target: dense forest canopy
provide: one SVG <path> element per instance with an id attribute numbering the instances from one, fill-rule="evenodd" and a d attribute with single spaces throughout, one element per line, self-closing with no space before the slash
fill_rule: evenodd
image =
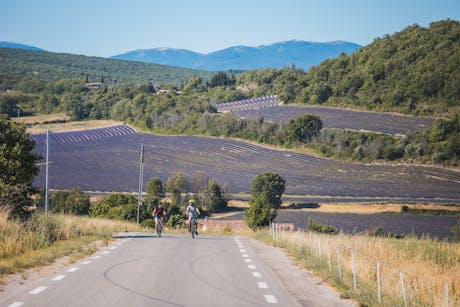
<path id="1" fill-rule="evenodd" d="M 77 79 L 92 82 L 99 82 L 102 80 L 106 82 L 127 83 L 143 83 L 150 82 L 156 85 L 165 84 L 171 84 L 177 86 L 185 83 L 192 77 L 197 75 L 206 80 L 209 80 L 213 74 L 209 72 L 148 63 L 134 62 L 78 55 L 7 48 L 0 48 L 0 86 L 4 87 L 13 85 L 19 80 L 26 77 L 34 77 L 41 80 Z"/>

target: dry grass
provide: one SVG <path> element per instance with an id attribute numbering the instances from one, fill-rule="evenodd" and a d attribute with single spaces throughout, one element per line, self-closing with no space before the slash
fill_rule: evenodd
<path id="1" fill-rule="evenodd" d="M 92 129 L 109 127 L 122 124 L 124 123 L 110 120 L 89 120 L 87 121 L 76 121 L 64 123 L 52 124 L 42 124 L 36 125 L 30 128 L 27 128 L 27 132 L 35 134 L 36 133 L 44 133 L 48 128 L 50 131 L 57 132 L 78 131 Z"/>
<path id="2" fill-rule="evenodd" d="M 31 124 L 49 122 L 54 121 L 65 120 L 69 120 L 70 118 L 69 116 L 64 113 L 57 113 L 55 114 L 47 114 L 28 116 L 21 117 L 17 118 L 18 117 L 12 117 L 12 121 L 25 124 Z"/>
<path id="3" fill-rule="evenodd" d="M 137 224 L 125 222 L 73 216 L 63 215 L 36 215 L 25 224 L 21 224 L 8 219 L 8 212 L 5 210 L 0 210 L 0 281 L 8 274 L 16 273 L 28 268 L 45 265 L 51 263 L 57 258 L 76 252 L 83 252 L 88 250 L 87 246 L 90 242 L 100 240 L 107 242 L 111 237 L 113 232 L 130 231 L 140 231 L 141 229 Z"/>
<path id="4" fill-rule="evenodd" d="M 449 298 L 451 307 L 460 303 L 460 243 L 443 242 L 426 239 L 409 238 L 400 240 L 392 238 L 383 238 L 363 236 L 352 236 L 343 234 L 332 236 L 314 233 L 296 232 L 282 232 L 277 238 L 268 238 L 276 245 L 286 248 L 305 266 L 332 283 L 341 290 L 344 297 L 351 297 L 366 305 L 392 306 L 397 305 L 403 305 L 400 271 L 403 273 L 409 305 L 434 306 L 445 306 L 445 286 L 449 286 Z M 377 303 L 377 277 L 376 266 L 377 260 L 380 264 L 380 269 L 382 296 L 382 304 Z M 355 253 L 355 267 L 357 279 L 357 289 L 354 291 L 352 275 L 352 253 Z M 338 271 L 337 254 L 339 255 L 341 268 L 343 273 L 342 280 L 338 279 Z M 329 260 L 329 253 L 332 270 L 329 270 Z"/>

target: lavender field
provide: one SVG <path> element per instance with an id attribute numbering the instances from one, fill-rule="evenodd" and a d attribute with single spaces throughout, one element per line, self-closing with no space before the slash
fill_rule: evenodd
<path id="1" fill-rule="evenodd" d="M 409 166 L 373 165 L 339 162 L 287 151 L 270 149 L 242 142 L 224 139 L 186 136 L 162 136 L 138 133 L 127 126 L 122 125 L 107 128 L 50 134 L 50 188 L 55 189 L 66 189 L 78 187 L 85 191 L 112 191 L 135 192 L 138 188 L 138 170 L 140 147 L 144 143 L 145 151 L 144 184 L 150 177 L 159 176 L 164 183 L 174 172 L 181 172 L 190 179 L 198 172 L 203 172 L 209 178 L 215 178 L 219 184 L 228 186 L 233 193 L 249 191 L 252 179 L 258 174 L 269 171 L 278 173 L 287 180 L 286 194 L 307 198 L 323 198 L 338 201 L 342 199 L 349 201 L 362 199 L 378 201 L 411 201 L 445 203 L 460 203 L 460 173 L 446 169 L 424 166 Z M 36 152 L 44 156 L 44 134 L 30 135 L 37 142 Z M 41 164 L 41 172 L 34 182 L 38 186 L 44 186 L 44 168 Z"/>
<path id="2" fill-rule="evenodd" d="M 323 123 L 324 127 L 370 131 L 389 134 L 405 134 L 411 131 L 419 131 L 427 128 L 432 124 L 434 120 L 430 118 L 398 115 L 389 113 L 357 111 L 318 106 L 298 106 L 278 105 L 281 103 L 276 100 L 276 96 L 265 96 L 256 99 L 236 101 L 218 105 L 218 112 L 230 112 L 241 117 L 248 118 L 264 118 L 265 121 L 278 122 L 287 121 L 295 118 L 301 114 L 310 114 L 320 117 Z"/>
<path id="3" fill-rule="evenodd" d="M 413 235 L 419 237 L 426 236 L 439 239 L 452 238 L 453 236 L 451 229 L 457 222 L 459 216 L 440 216 L 418 215 L 380 214 L 362 214 L 340 213 L 310 212 L 304 212 L 296 210 L 291 210 L 283 209 L 278 212 L 277 218 L 274 220 L 278 223 L 293 223 L 295 228 L 305 230 L 308 228 L 309 220 L 313 220 L 319 224 L 334 226 L 338 231 L 350 234 L 361 234 L 365 232 L 371 232 L 380 227 L 386 234 L 401 235 Z M 233 220 L 239 220 L 244 219 L 244 213 L 239 213 L 222 219 Z"/>

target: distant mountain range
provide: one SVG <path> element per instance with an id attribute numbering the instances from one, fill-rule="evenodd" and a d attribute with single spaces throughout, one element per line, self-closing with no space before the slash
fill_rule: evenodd
<path id="1" fill-rule="evenodd" d="M 310 66 L 317 65 L 328 59 L 337 57 L 342 52 L 349 54 L 363 47 L 354 43 L 342 41 L 326 42 L 312 42 L 293 40 L 256 47 L 242 46 L 230 47 L 222 50 L 204 54 L 184 49 L 162 48 L 136 50 L 110 57 L 114 59 L 150 63 L 200 70 L 213 71 L 242 70 L 250 70 L 264 68 L 280 68 L 290 66 L 294 64 L 297 68 L 301 68 L 307 70 Z M 0 42 L 0 47 L 40 51 L 47 51 L 37 47 L 23 44 L 10 42 Z"/>
<path id="2" fill-rule="evenodd" d="M 161 48 L 138 50 L 131 51 L 123 54 L 113 56 L 112 58 L 117 59 L 161 64 L 187 68 L 212 71 L 227 70 L 248 70 L 264 68 L 280 68 L 284 66 L 290 66 L 293 64 L 298 68 L 307 69 L 311 66 L 319 64 L 329 58 L 335 58 L 342 52 L 348 54 L 357 51 L 361 46 L 354 43 L 341 41 L 327 42 L 312 42 L 293 40 L 255 47 L 241 46 L 230 47 L 219 51 L 204 54 L 184 49 Z"/>
<path id="3" fill-rule="evenodd" d="M 44 51 L 46 51 L 42 49 L 34 46 L 17 43 L 11 42 L 0 42 L 0 47 L 3 48 L 11 48 L 29 50 Z"/>

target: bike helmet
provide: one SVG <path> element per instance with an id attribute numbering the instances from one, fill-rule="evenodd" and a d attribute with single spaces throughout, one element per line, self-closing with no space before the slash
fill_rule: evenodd
<path id="1" fill-rule="evenodd" d="M 190 199 L 189 202 L 189 204 L 195 204 L 195 200 L 194 199 Z"/>

